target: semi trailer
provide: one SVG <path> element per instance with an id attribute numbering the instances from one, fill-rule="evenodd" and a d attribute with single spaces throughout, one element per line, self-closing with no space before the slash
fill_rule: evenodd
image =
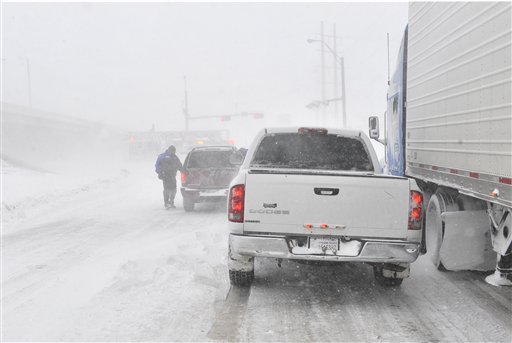
<path id="1" fill-rule="evenodd" d="M 387 98 L 387 110 L 384 116 L 384 137 L 380 137 L 378 116 L 370 117 L 369 125 L 370 137 L 384 144 L 387 172 L 394 175 L 414 178 L 421 189 L 427 204 L 423 242 L 423 252 L 428 254 L 439 270 L 496 270 L 485 281 L 498 285 L 512 285 L 512 207 L 512 118 L 511 95 L 511 2 L 412 2 L 409 6 L 409 21 L 403 37 L 395 71 L 389 83 Z"/>

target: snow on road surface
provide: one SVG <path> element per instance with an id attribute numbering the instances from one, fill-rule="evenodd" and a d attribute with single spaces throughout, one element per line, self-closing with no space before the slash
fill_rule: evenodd
<path id="1" fill-rule="evenodd" d="M 370 266 L 359 264 L 321 265 L 284 262 L 280 269 L 274 260 L 261 259 L 256 262 L 256 278 L 251 288 L 229 288 L 226 263 L 228 233 L 224 205 L 202 205 L 193 213 L 183 212 L 181 198 L 177 195 L 177 209 L 164 211 L 160 184 L 150 163 L 131 163 L 102 176 L 91 175 L 86 178 L 47 174 L 10 167 L 4 170 L 4 196 L 2 206 L 2 341 L 363 341 L 477 341 L 510 342 L 512 338 L 512 289 L 489 286 L 483 279 L 485 274 L 472 272 L 443 273 L 436 270 L 423 256 L 412 267 L 411 276 L 398 288 L 383 288 L 374 284 Z M 16 195 L 12 191 L 17 182 L 27 186 L 32 185 Z"/>
<path id="2" fill-rule="evenodd" d="M 350 263 L 335 265 L 305 265 L 284 261 L 281 268 L 269 260 L 262 260 L 256 263 L 256 278 L 250 289 L 231 289 L 219 317 L 210 330 L 209 338 L 221 340 L 227 336 L 231 341 L 352 342 L 510 342 L 512 337 L 512 295 L 509 289 L 501 289 L 485 284 L 481 273 L 462 272 L 454 273 L 441 273 L 431 266 L 426 259 L 421 258 L 412 268 L 411 278 L 405 280 L 401 287 L 392 288 L 378 287 L 373 280 L 372 269 L 366 265 Z"/>
<path id="3" fill-rule="evenodd" d="M 165 211 L 163 207 L 161 184 L 153 170 L 152 163 L 143 167 L 134 164 L 111 182 L 98 181 L 86 187 L 75 185 L 57 191 L 60 197 L 49 195 L 43 197 L 47 201 L 40 203 L 27 200 L 33 206 L 20 217 L 9 218 L 3 225 L 2 280 L 3 340 L 135 340 L 176 339 L 191 340 L 204 339 L 214 310 L 206 304 L 212 304 L 218 296 L 224 297 L 229 286 L 225 264 L 227 239 L 223 206 L 201 206 L 197 213 L 189 214 L 180 209 Z M 39 199 L 43 195 L 35 194 L 32 199 Z M 197 331 L 190 328 L 192 321 Z"/>

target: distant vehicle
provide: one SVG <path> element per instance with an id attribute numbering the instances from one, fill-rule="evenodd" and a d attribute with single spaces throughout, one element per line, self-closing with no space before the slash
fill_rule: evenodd
<path id="1" fill-rule="evenodd" d="M 251 146 L 237 176 L 231 183 L 228 204 L 228 218 L 230 226 L 228 268 L 231 283 L 238 286 L 249 285 L 254 278 L 254 257 L 270 257 L 278 259 L 343 262 L 348 261 L 369 263 L 373 265 L 376 282 L 384 285 L 400 285 L 403 279 L 409 276 L 409 265 L 419 256 L 422 233 L 423 211 L 422 195 L 414 180 L 403 177 L 382 175 L 381 168 L 369 139 L 363 132 L 335 129 L 301 128 L 267 129 L 260 132 Z"/>
<path id="2" fill-rule="evenodd" d="M 370 117 L 370 137 L 386 145 L 386 160 L 390 174 L 414 178 L 424 193 L 427 202 L 425 238 L 426 250 L 435 265 L 441 270 L 492 270 L 496 272 L 485 280 L 492 284 L 512 286 L 512 157 L 511 56 L 510 52 L 511 32 L 511 2 L 427 3 L 411 2 L 409 10 L 409 23 L 404 35 L 395 71 L 389 86 L 384 138 L 379 140 L 378 117 Z"/>
<path id="3" fill-rule="evenodd" d="M 240 164 L 243 158 L 236 148 L 232 146 L 205 146 L 193 148 L 188 154 L 184 162 L 181 174 L 181 192 L 183 199 L 183 204 L 185 211 L 193 211 L 196 203 L 201 202 L 211 202 L 226 201 L 228 193 L 228 188 L 231 181 L 238 172 Z"/>
<path id="4" fill-rule="evenodd" d="M 149 132 L 131 132 L 129 135 L 128 146 L 129 152 L 129 156 L 133 158 L 151 157 L 152 158 L 163 150 L 165 145 L 165 141 L 163 139 L 161 134 L 157 132 L 147 131 Z"/>
<path id="5" fill-rule="evenodd" d="M 234 145 L 234 141 L 230 139 L 228 130 L 206 130 L 160 131 L 148 130 L 150 131 L 130 132 L 128 141 L 129 153 L 131 157 L 140 158 L 150 157 L 152 158 L 157 154 L 172 144 L 176 147 L 178 154 L 184 153 L 197 146 L 228 145 Z"/>

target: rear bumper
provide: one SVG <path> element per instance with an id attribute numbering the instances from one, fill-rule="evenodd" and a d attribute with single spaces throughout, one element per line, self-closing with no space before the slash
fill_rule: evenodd
<path id="1" fill-rule="evenodd" d="M 216 201 L 226 199 L 228 194 L 228 188 L 212 189 L 201 189 L 182 187 L 181 189 L 181 193 L 183 197 L 187 197 L 192 199 L 197 202 L 204 201 Z"/>
<path id="2" fill-rule="evenodd" d="M 324 261 L 352 261 L 382 263 L 413 263 L 417 258 L 420 251 L 420 243 L 392 240 L 361 240 L 362 246 L 357 256 L 349 256 L 314 254 L 296 254 L 292 253 L 292 248 L 285 237 L 277 237 L 255 236 L 229 234 L 230 260 L 237 260 L 237 254 L 242 260 L 248 257 L 266 257 L 286 259 Z"/>

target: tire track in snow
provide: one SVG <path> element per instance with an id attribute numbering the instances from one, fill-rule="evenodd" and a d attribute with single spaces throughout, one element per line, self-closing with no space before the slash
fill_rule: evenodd
<path id="1" fill-rule="evenodd" d="M 247 305 L 251 292 L 251 287 L 231 287 L 224 302 L 221 309 L 216 313 L 214 322 L 207 335 L 208 338 L 215 340 L 221 341 L 236 342 L 241 340 L 239 331 L 242 325 L 247 309 Z"/>
<path id="2" fill-rule="evenodd" d="M 271 259 L 257 259 L 255 277 L 244 320 L 236 320 L 243 325 L 239 330 L 239 341 L 320 341 L 324 342 L 385 341 L 423 341 L 442 342 L 446 341 L 511 342 L 512 289 L 496 288 L 483 283 L 483 277 L 478 273 L 467 272 L 459 273 L 440 273 L 423 259 L 413 265 L 413 274 L 399 287 L 382 287 L 374 283 L 371 267 L 360 264 L 333 264 L 305 265 L 285 261 L 280 270 Z"/>

